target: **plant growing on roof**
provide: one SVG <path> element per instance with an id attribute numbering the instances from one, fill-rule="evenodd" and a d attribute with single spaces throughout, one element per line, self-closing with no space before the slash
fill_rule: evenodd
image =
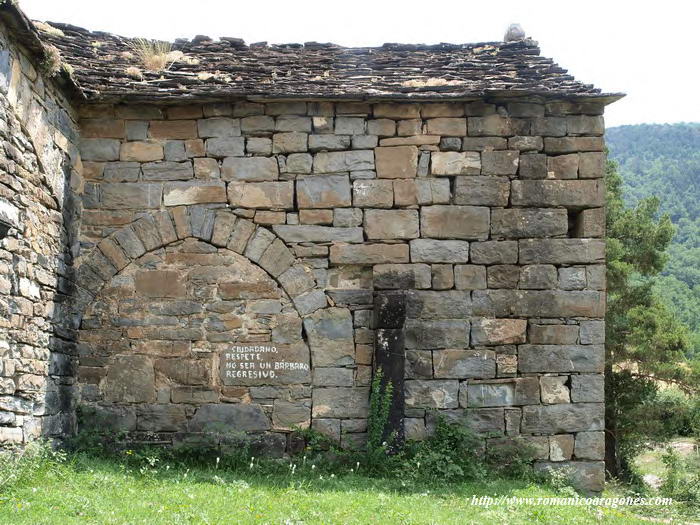
<path id="1" fill-rule="evenodd" d="M 172 45 L 168 42 L 138 38 L 128 44 L 129 48 L 138 59 L 146 70 L 156 72 L 167 70 L 178 57 L 180 53 L 172 51 Z"/>

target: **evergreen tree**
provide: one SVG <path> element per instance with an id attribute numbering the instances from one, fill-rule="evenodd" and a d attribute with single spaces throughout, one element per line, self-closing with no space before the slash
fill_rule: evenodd
<path id="1" fill-rule="evenodd" d="M 663 269 L 667 259 L 666 251 L 673 238 L 674 228 L 668 215 L 659 216 L 659 200 L 655 197 L 641 199 L 632 207 L 626 207 L 622 195 L 622 181 L 614 162 L 608 162 L 606 173 L 607 195 L 607 220 L 608 306 L 606 322 L 606 468 L 613 477 L 624 477 L 630 473 L 630 461 L 647 442 L 666 438 L 662 421 L 653 415 L 653 403 L 660 381 L 676 384 L 686 392 L 693 392 L 697 389 L 698 365 L 687 358 L 688 336 L 686 328 L 660 297 L 655 287 L 655 278 Z"/>

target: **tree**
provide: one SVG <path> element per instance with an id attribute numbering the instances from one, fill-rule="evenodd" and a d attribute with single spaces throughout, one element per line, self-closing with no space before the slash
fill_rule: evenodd
<path id="1" fill-rule="evenodd" d="M 693 392 L 697 387 L 698 367 L 687 360 L 688 337 L 686 328 L 671 311 L 655 289 L 655 278 L 663 269 L 667 259 L 666 251 L 673 238 L 674 228 L 668 215 L 659 216 L 659 201 L 655 196 L 641 200 L 633 207 L 626 207 L 622 198 L 622 181 L 614 162 L 608 162 L 606 172 L 607 198 L 607 280 L 608 302 L 606 322 L 606 468 L 613 477 L 626 477 L 630 472 L 630 461 L 647 442 L 664 437 L 662 421 L 653 417 L 653 403 L 660 381 L 676 384 L 686 392 Z"/>

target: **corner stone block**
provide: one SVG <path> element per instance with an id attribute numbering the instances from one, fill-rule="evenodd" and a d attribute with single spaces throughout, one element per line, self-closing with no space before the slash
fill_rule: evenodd
<path id="1" fill-rule="evenodd" d="M 605 154 L 602 152 L 588 152 L 579 154 L 579 178 L 584 179 L 590 179 L 601 178 L 604 176 L 605 168 Z"/>
<path id="2" fill-rule="evenodd" d="M 473 345 L 484 345 L 489 346 L 496 345 L 519 344 L 524 343 L 526 339 L 527 320 L 517 319 L 502 319 L 480 318 L 473 318 L 471 326 L 471 336 Z"/>
<path id="3" fill-rule="evenodd" d="M 361 245 L 333 244 L 330 249 L 330 262 L 333 264 L 345 264 L 368 265 L 396 263 L 409 263 L 409 246 L 405 244 L 367 244 Z"/>
<path id="4" fill-rule="evenodd" d="M 529 239 L 519 241 L 519 256 L 521 264 L 588 264 L 603 263 L 605 259 L 605 240 L 593 239 Z"/>
<path id="5" fill-rule="evenodd" d="M 572 403 L 568 404 L 560 404 L 523 407 L 522 433 L 558 434 L 572 432 L 599 431 L 604 430 L 604 405 L 600 403 Z"/>
<path id="6" fill-rule="evenodd" d="M 577 216 L 574 231 L 575 238 L 592 238 L 603 237 L 605 234 L 605 208 L 592 208 L 582 210 Z"/>
<path id="7" fill-rule="evenodd" d="M 499 289 L 495 290 L 476 290 L 472 292 L 473 306 L 474 315 L 490 317 L 494 316 L 499 317 L 513 316 L 522 317 L 547 317 L 551 318 L 566 317 L 603 317 L 605 313 L 605 294 L 597 291 L 551 291 L 529 290 L 512 290 Z"/>
<path id="8" fill-rule="evenodd" d="M 602 137 L 564 137 L 560 138 L 550 137 L 545 137 L 544 142 L 545 152 L 549 154 L 571 153 L 582 152 L 600 152 L 604 151 L 604 142 Z"/>
<path id="9" fill-rule="evenodd" d="M 603 207 L 605 200 L 605 184 L 600 180 L 513 180 L 511 187 L 511 204 L 515 206 L 532 206 L 539 207 L 562 206 L 572 208 L 586 208 Z"/>
<path id="10" fill-rule="evenodd" d="M 297 200 L 299 208 L 319 208 L 323 209 L 341 207 L 348 207 L 352 206 L 351 192 L 349 179 L 347 175 L 315 175 L 297 179 L 296 189 L 297 193 Z"/>
<path id="11" fill-rule="evenodd" d="M 224 203 L 227 201 L 226 192 L 226 185 L 222 182 L 207 182 L 198 181 L 194 182 L 174 182 L 166 184 L 164 190 L 164 202 L 165 206 L 173 206 L 212 203 Z"/>
<path id="12" fill-rule="evenodd" d="M 571 376 L 571 400 L 576 403 L 581 402 L 593 402 L 600 403 L 604 402 L 604 376 L 601 374 L 582 374 Z"/>
<path id="13" fill-rule="evenodd" d="M 604 349 L 602 345 L 520 345 L 518 353 L 518 363 L 519 371 L 523 373 L 546 372 L 555 373 L 553 372 L 566 373 L 574 372 L 581 373 L 602 373 L 604 362 Z"/>
<path id="14" fill-rule="evenodd" d="M 488 350 L 476 350 L 446 349 L 433 351 L 433 361 L 435 378 L 478 379 L 486 379 L 495 378 L 496 374 L 496 365 L 495 352 Z"/>
<path id="15" fill-rule="evenodd" d="M 574 450 L 574 455 L 576 459 L 599 460 L 603 460 L 605 452 L 605 436 L 604 432 L 580 432 L 576 434 Z"/>
<path id="16" fill-rule="evenodd" d="M 566 235 L 568 231 L 568 215 L 566 210 L 562 208 L 529 208 L 509 208 L 505 209 L 491 209 L 491 233 L 493 237 L 511 238 L 552 237 Z"/>
<path id="17" fill-rule="evenodd" d="M 375 148 L 376 167 L 378 177 L 388 179 L 403 179 L 416 177 L 418 162 L 418 148 L 414 146 L 395 146 L 393 147 L 379 147 Z"/>
<path id="18" fill-rule="evenodd" d="M 465 241 L 451 240 L 415 239 L 410 242 L 411 262 L 416 263 L 464 263 L 468 262 L 469 256 L 469 243 Z"/>
<path id="19" fill-rule="evenodd" d="M 489 233 L 490 211 L 488 207 L 435 205 L 421 207 L 421 236 L 441 239 L 450 239 L 483 240 L 488 238 Z"/>
<path id="20" fill-rule="evenodd" d="M 458 407 L 458 400 L 459 382 L 447 380 L 406 380 L 404 384 L 405 400 L 407 407 L 414 408 L 439 409 L 452 409 Z"/>
<path id="21" fill-rule="evenodd" d="M 481 172 L 481 154 L 477 152 L 432 152 L 431 157 L 431 174 L 438 176 L 463 175 L 479 175 Z"/>
<path id="22" fill-rule="evenodd" d="M 230 183 L 228 186 L 228 196 L 229 202 L 233 207 L 255 208 L 288 209 L 290 210 L 294 208 L 294 182 L 289 181 L 287 182 L 264 182 Z"/>
<path id="23" fill-rule="evenodd" d="M 364 215 L 364 228 L 367 238 L 371 240 L 404 239 L 413 239 L 419 237 L 419 218 L 418 211 L 414 210 L 390 210 L 368 209 Z"/>

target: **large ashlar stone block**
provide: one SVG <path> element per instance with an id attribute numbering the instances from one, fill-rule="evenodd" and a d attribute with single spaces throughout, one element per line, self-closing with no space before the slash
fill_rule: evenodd
<path id="1" fill-rule="evenodd" d="M 273 428 L 281 430 L 291 430 L 295 428 L 309 428 L 311 421 L 311 414 L 310 403 L 298 401 L 293 402 L 281 399 L 275 399 L 273 404 L 272 419 Z"/>
<path id="2" fill-rule="evenodd" d="M 380 289 L 425 289 L 431 287 L 431 269 L 429 265 L 425 264 L 378 264 L 373 267 L 373 283 L 375 288 Z"/>
<path id="3" fill-rule="evenodd" d="M 164 190 L 164 202 L 165 206 L 173 206 L 197 204 L 210 203 L 222 203 L 227 201 L 226 188 L 224 182 L 214 181 L 195 181 L 191 182 L 174 182 L 166 184 Z"/>
<path id="4" fill-rule="evenodd" d="M 410 240 L 411 262 L 436 263 L 464 263 L 468 262 L 469 256 L 469 243 L 465 241 L 449 240 L 419 239 Z"/>
<path id="5" fill-rule="evenodd" d="M 221 170 L 222 180 L 252 181 L 255 182 L 277 180 L 279 176 L 279 170 L 277 161 L 273 158 L 263 157 L 231 157 L 224 159 Z"/>
<path id="6" fill-rule="evenodd" d="M 294 209 L 294 182 L 262 182 L 232 183 L 228 184 L 228 195 L 229 203 L 235 207 L 257 208 L 290 209 Z"/>
<path id="7" fill-rule="evenodd" d="M 468 133 L 470 137 L 492 136 L 503 137 L 516 135 L 513 123 L 510 118 L 495 114 L 482 117 L 468 117 Z"/>
<path id="8" fill-rule="evenodd" d="M 244 156 L 245 142 L 244 137 L 213 137 L 206 140 L 205 146 L 207 155 L 212 157 L 219 158 L 234 156 Z"/>
<path id="9" fill-rule="evenodd" d="M 439 204 L 447 204 L 450 200 L 450 187 L 449 180 L 443 179 L 427 178 L 429 179 L 398 179 L 393 181 L 394 201 L 397 206 L 403 206 Z"/>
<path id="10" fill-rule="evenodd" d="M 454 268 L 454 285 L 457 290 L 469 290 L 486 289 L 487 285 L 486 274 L 486 269 L 484 266 L 474 265 L 456 265 Z"/>
<path id="11" fill-rule="evenodd" d="M 373 240 L 404 239 L 413 239 L 419 237 L 419 215 L 417 210 L 391 210 L 367 209 L 364 215 L 364 230 L 368 239 Z"/>
<path id="12" fill-rule="evenodd" d="M 604 151 L 604 142 L 602 137 L 564 137 L 560 138 L 550 137 L 545 137 L 544 142 L 545 151 L 549 154 L 569 153 L 580 152 L 600 152 Z"/>
<path id="13" fill-rule="evenodd" d="M 351 189 L 348 175 L 315 175 L 297 179 L 296 189 L 297 193 L 297 202 L 299 208 L 323 208 L 348 207 L 352 206 Z"/>
<path id="14" fill-rule="evenodd" d="M 334 387 L 330 388 L 314 388 L 312 396 L 313 405 L 312 414 L 314 420 L 317 418 L 366 418 L 368 413 L 369 401 L 369 388 L 363 387 L 349 388 L 351 387 Z"/>
<path id="15" fill-rule="evenodd" d="M 604 177 L 606 157 L 605 159 L 605 153 L 601 152 L 589 152 L 585 153 L 581 153 L 577 156 L 579 157 L 578 170 L 579 178 L 584 179 L 592 179 Z"/>
<path id="16" fill-rule="evenodd" d="M 448 239 L 452 238 L 459 239 L 478 240 L 488 238 L 490 213 L 487 207 L 435 205 L 421 207 L 421 236 L 442 239 Z"/>
<path id="17" fill-rule="evenodd" d="M 269 430 L 270 423 L 261 406 L 257 404 L 225 404 L 205 404 L 198 408 L 194 416 L 189 423 L 189 431 L 194 432 L 256 432 Z"/>
<path id="18" fill-rule="evenodd" d="M 137 405 L 136 410 L 137 424 L 136 428 L 141 431 L 156 432 L 163 432 L 184 431 L 186 428 L 186 420 L 185 407 L 176 405 Z"/>
<path id="19" fill-rule="evenodd" d="M 155 208 L 159 207 L 161 203 L 161 197 L 163 189 L 161 184 L 139 183 L 115 183 L 113 184 L 102 184 L 100 189 L 101 193 L 100 199 L 102 208 L 107 209 L 124 209 Z"/>
<path id="20" fill-rule="evenodd" d="M 394 184 L 392 180 L 373 179 L 368 180 L 355 180 L 353 183 L 353 206 L 358 207 L 385 208 L 392 208 L 394 201 Z"/>
<path id="21" fill-rule="evenodd" d="M 480 264 L 515 264 L 518 260 L 518 245 L 517 241 L 487 241 L 483 242 L 477 242 L 471 243 L 471 258 L 473 263 Z"/>
<path id="22" fill-rule="evenodd" d="M 119 160 L 120 156 L 120 149 L 121 143 L 119 139 L 96 138 L 83 138 L 80 143 L 80 152 L 83 161 L 94 161 L 98 162 L 113 161 Z"/>
<path id="23" fill-rule="evenodd" d="M 605 241 L 598 239 L 529 239 L 519 241 L 519 259 L 521 264 L 588 264 L 601 263 L 605 261 Z"/>
<path id="24" fill-rule="evenodd" d="M 210 118 L 197 120 L 198 130 L 198 134 L 200 138 L 220 137 L 241 136 L 241 129 L 240 120 L 226 117 L 214 117 Z"/>
<path id="25" fill-rule="evenodd" d="M 393 147 L 379 147 L 375 148 L 377 176 L 380 178 L 397 179 L 413 178 L 417 175 L 418 157 L 418 148 L 414 146 L 395 146 Z"/>
<path id="26" fill-rule="evenodd" d="M 599 318 L 605 316 L 605 294 L 598 291 L 565 291 L 513 290 L 500 289 L 496 290 L 476 290 L 472 292 L 473 309 L 474 315 L 490 317 L 546 317 L 550 318 L 567 317 L 590 317 Z"/>
<path id="27" fill-rule="evenodd" d="M 552 179 L 578 179 L 579 154 L 570 154 L 547 157 L 547 178 Z"/>
<path id="28" fill-rule="evenodd" d="M 127 162 L 149 162 L 163 160 L 164 156 L 164 150 L 162 145 L 156 142 L 136 141 L 138 142 L 129 142 L 121 144 L 119 155 L 119 160 Z M 108 159 L 112 161 L 117 159 Z M 87 160 L 92 160 L 88 158 Z"/>
<path id="29" fill-rule="evenodd" d="M 580 432 L 576 434 L 574 450 L 574 455 L 577 459 L 600 460 L 604 459 L 605 449 L 605 436 L 604 432 Z"/>
<path id="30" fill-rule="evenodd" d="M 604 402 L 604 376 L 601 374 L 583 374 L 579 375 L 575 375 L 571 377 L 571 398 L 572 402 Z"/>
<path id="31" fill-rule="evenodd" d="M 314 173 L 326 173 L 373 170 L 375 168 L 374 153 L 372 150 L 354 150 L 352 151 L 326 152 L 317 153 L 314 157 L 313 169 Z"/>
<path id="32" fill-rule="evenodd" d="M 566 385 L 570 376 L 544 376 L 540 378 L 540 386 L 542 403 L 546 404 L 569 403 L 570 401 L 570 394 L 569 389 Z"/>
<path id="33" fill-rule="evenodd" d="M 527 321 L 519 319 L 503 319 L 481 318 L 473 318 L 471 326 L 472 345 L 496 345 L 519 344 L 524 343 L 526 338 Z"/>
<path id="34" fill-rule="evenodd" d="M 375 118 L 406 119 L 415 119 L 420 118 L 420 108 L 417 104 L 407 103 L 381 103 L 373 106 L 373 113 Z"/>
<path id="35" fill-rule="evenodd" d="M 471 313 L 471 303 L 469 291 L 411 291 L 407 293 L 407 301 L 406 314 L 408 318 L 433 319 L 459 319 L 469 317 Z"/>
<path id="36" fill-rule="evenodd" d="M 481 153 L 482 175 L 516 175 L 519 163 L 519 151 L 501 150 L 495 151 L 485 151 Z"/>
<path id="37" fill-rule="evenodd" d="M 176 162 L 166 161 L 164 162 L 150 162 L 142 165 L 143 176 L 144 180 L 185 180 L 192 179 L 194 175 L 193 167 L 191 162 Z"/>
<path id="38" fill-rule="evenodd" d="M 359 243 L 363 241 L 363 232 L 362 228 L 347 228 L 313 225 L 274 225 L 273 229 L 284 241 L 289 243 L 310 242 L 336 242 Z"/>
<path id="39" fill-rule="evenodd" d="M 431 155 L 431 173 L 438 176 L 445 175 L 479 175 L 481 172 L 481 155 L 477 152 L 433 152 Z"/>
<path id="40" fill-rule="evenodd" d="M 404 384 L 405 402 L 407 407 L 414 408 L 437 409 L 452 409 L 458 407 L 458 402 L 459 382 L 448 380 L 406 380 Z"/>
<path id="41" fill-rule="evenodd" d="M 308 136 L 306 133 L 294 132 L 286 132 L 284 133 L 274 133 L 273 138 L 272 149 L 273 153 L 287 153 L 304 152 L 308 150 Z"/>
<path id="42" fill-rule="evenodd" d="M 107 369 L 107 373 L 102 384 L 102 390 L 106 401 L 121 403 L 154 403 L 156 398 L 155 389 L 155 374 L 152 360 L 146 356 L 136 355 L 119 355 L 114 357 Z"/>
<path id="43" fill-rule="evenodd" d="M 496 375 L 496 361 L 495 352 L 488 350 L 474 350 L 452 349 L 446 349 L 433 351 L 433 359 L 434 373 L 436 378 L 449 378 L 466 379 L 470 378 L 483 379 L 494 378 Z"/>
<path id="44" fill-rule="evenodd" d="M 520 372 L 526 373 L 535 372 L 557 372 L 602 373 L 604 361 L 604 349 L 602 345 L 523 345 L 519 347 L 518 357 L 519 355 L 518 365 Z"/>
<path id="45" fill-rule="evenodd" d="M 505 177 L 497 177 L 465 176 L 465 177 L 455 177 L 455 194 L 454 203 L 460 205 L 489 206 L 507 206 L 508 204 L 510 189 L 510 180 Z"/>
<path id="46" fill-rule="evenodd" d="M 460 117 L 464 116 L 464 105 L 460 103 L 429 103 L 421 105 L 421 116 L 424 118 L 449 117 Z"/>
<path id="47" fill-rule="evenodd" d="M 572 208 L 584 208 L 603 207 L 605 200 L 605 184 L 600 180 L 514 180 L 511 187 L 511 204 L 515 206 L 532 206 L 539 207 L 562 206 Z"/>
<path id="48" fill-rule="evenodd" d="M 533 344 L 556 345 L 574 345 L 578 342 L 579 332 L 579 327 L 576 325 L 547 325 L 531 324 L 529 328 L 529 342 Z"/>
<path id="49" fill-rule="evenodd" d="M 333 244 L 330 249 L 330 262 L 333 264 L 346 264 L 369 265 L 395 263 L 409 263 L 409 246 L 405 244 L 365 244 L 361 245 L 341 244 Z"/>
<path id="50" fill-rule="evenodd" d="M 304 328 L 311 351 L 313 366 L 345 366 L 354 364 L 354 356 L 355 350 L 354 346 L 352 317 L 350 311 L 344 308 L 325 308 L 315 312 L 304 319 Z"/>
<path id="51" fill-rule="evenodd" d="M 574 231 L 575 238 L 590 238 L 603 237 L 605 234 L 605 208 L 591 208 L 582 210 L 577 216 Z"/>
<path id="52" fill-rule="evenodd" d="M 536 289 L 543 290 L 556 288 L 558 279 L 556 266 L 550 265 L 528 265 L 520 267 L 519 288 L 524 289 Z"/>
<path id="53" fill-rule="evenodd" d="M 469 322 L 465 320 L 455 319 L 431 320 L 423 320 L 411 319 L 406 321 L 405 336 L 405 344 L 407 349 L 433 349 L 457 347 L 465 347 L 469 345 Z"/>
<path id="54" fill-rule="evenodd" d="M 149 134 L 152 138 L 159 139 L 180 139 L 180 140 L 197 138 L 197 122 L 194 120 L 156 120 L 150 122 L 149 129 Z"/>
<path id="55" fill-rule="evenodd" d="M 491 214 L 491 233 L 493 237 L 513 238 L 552 237 L 566 235 L 568 230 L 568 217 L 566 209 L 560 208 L 510 208 L 506 209 L 492 209 Z"/>
<path id="56" fill-rule="evenodd" d="M 427 132 L 429 135 L 450 136 L 457 136 L 461 137 L 467 134 L 467 118 L 441 118 L 431 118 L 426 121 L 427 127 Z"/>
<path id="57" fill-rule="evenodd" d="M 566 404 L 559 404 L 523 407 L 522 433 L 558 434 L 572 432 L 599 431 L 604 430 L 604 405 L 600 403 L 570 403 Z"/>

